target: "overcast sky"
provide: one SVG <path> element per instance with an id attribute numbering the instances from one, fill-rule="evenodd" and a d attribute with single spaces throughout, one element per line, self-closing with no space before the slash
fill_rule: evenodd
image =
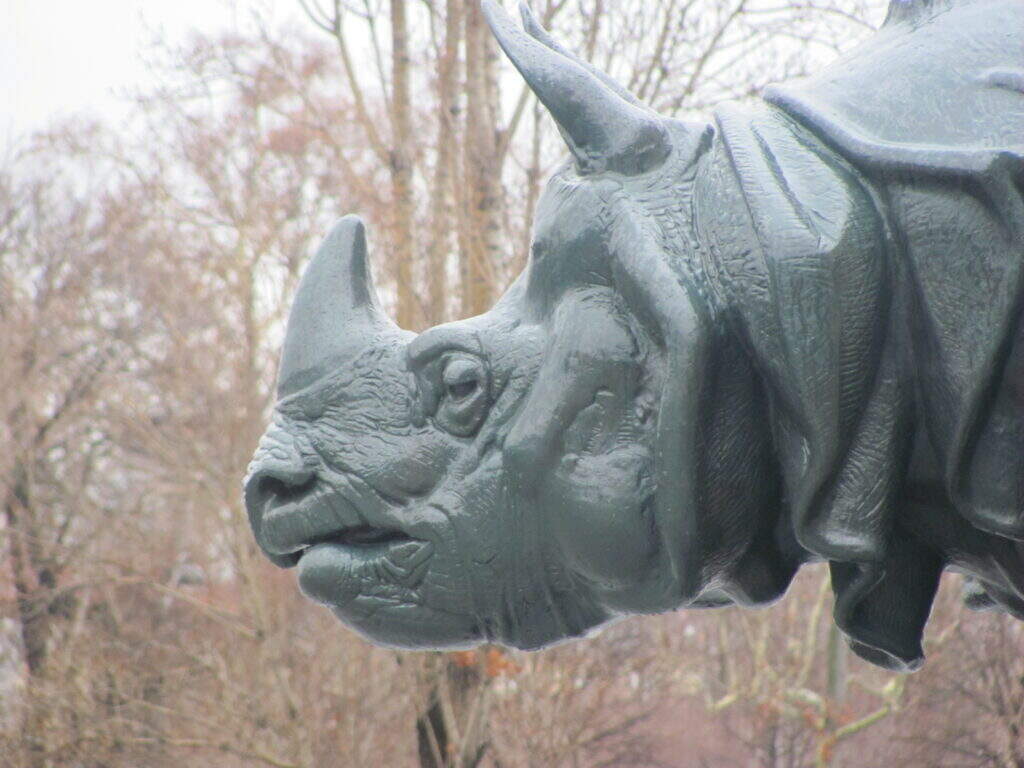
<path id="1" fill-rule="evenodd" d="M 212 31 L 228 28 L 245 19 L 256 4 L 273 9 L 274 19 L 297 18 L 297 3 L 293 0 L 240 0 L 236 3 L 216 0 L 0 0 L 0 129 L 0 146 L 8 146 L 12 138 L 46 126 L 54 118 L 81 112 L 116 120 L 127 111 L 117 93 L 147 83 L 148 75 L 144 62 L 146 47 L 158 29 L 172 40 L 181 40 L 190 28 Z"/>

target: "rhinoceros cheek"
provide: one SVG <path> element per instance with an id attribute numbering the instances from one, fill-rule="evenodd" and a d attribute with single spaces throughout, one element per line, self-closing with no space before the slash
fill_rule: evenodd
<path id="1" fill-rule="evenodd" d="M 547 516 L 551 532 L 559 544 L 568 568 L 596 585 L 614 589 L 633 586 L 643 578 L 656 554 L 656 545 L 649 522 L 645 520 L 645 484 L 640 481 L 636 456 L 608 455 L 585 457 L 567 455 L 547 488 Z"/>
<path id="2" fill-rule="evenodd" d="M 435 435 L 416 435 L 382 446 L 372 466 L 367 467 L 365 478 L 376 488 L 393 497 L 423 497 L 443 478 L 454 454 L 453 448 L 449 442 Z"/>

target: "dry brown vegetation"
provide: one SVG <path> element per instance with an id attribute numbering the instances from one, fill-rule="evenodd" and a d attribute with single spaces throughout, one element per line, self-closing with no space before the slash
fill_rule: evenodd
<path id="1" fill-rule="evenodd" d="M 332 219 L 356 211 L 369 221 L 384 296 L 403 325 L 414 328 L 480 311 L 523 266 L 540 185 L 564 153 L 547 117 L 499 57 L 473 1 L 307 0 L 302 29 L 275 29 L 255 20 L 231 35 L 195 35 L 188 46 L 162 49 L 162 85 L 138 97 L 134 124 L 120 133 L 99 125 L 63 124 L 22 143 L 0 170 L 0 602 L 0 764 L 14 768 L 168 766 L 494 766 L 1024 766 L 1024 639 L 1020 625 L 994 614 L 963 622 L 954 584 L 947 585 L 935 614 L 926 670 L 904 680 L 850 659 L 831 626 L 824 572 L 809 569 L 781 604 L 764 612 L 685 613 L 623 622 L 594 638 L 531 656 L 492 648 L 462 654 L 402 654 L 370 647 L 298 595 L 292 575 L 277 571 L 258 555 L 241 506 L 239 481 L 270 409 L 282 321 L 304 261 Z M 665 113 L 688 116 L 815 66 L 869 31 L 861 19 L 880 20 L 878 2 L 754 2 L 750 0 L 543 0 L 536 9 L 563 39 Z"/>

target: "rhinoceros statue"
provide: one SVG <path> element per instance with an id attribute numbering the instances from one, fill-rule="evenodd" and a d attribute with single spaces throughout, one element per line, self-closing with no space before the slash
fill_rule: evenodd
<path id="1" fill-rule="evenodd" d="M 298 570 L 300 589 L 368 639 L 399 648 L 463 648 L 487 641 L 533 650 L 586 633 L 619 617 L 691 607 L 758 606 L 779 599 L 802 563 L 828 561 L 835 597 L 834 618 L 857 654 L 888 669 L 911 670 L 922 662 L 921 635 L 943 570 L 965 573 L 968 603 L 1024 617 L 1024 7 L 1020 0 L 897 0 L 874 37 L 811 79 L 767 90 L 757 104 L 722 106 L 706 124 L 663 118 L 554 41 L 523 5 L 521 26 L 491 0 L 483 0 L 485 16 L 502 48 L 559 126 L 572 158 L 550 178 L 537 209 L 530 263 L 495 306 L 483 315 L 411 334 L 383 314 L 371 282 L 364 226 L 353 216 L 339 221 L 305 271 L 290 315 L 279 372 L 279 400 L 245 481 L 245 500 L 256 540 L 274 564 Z"/>

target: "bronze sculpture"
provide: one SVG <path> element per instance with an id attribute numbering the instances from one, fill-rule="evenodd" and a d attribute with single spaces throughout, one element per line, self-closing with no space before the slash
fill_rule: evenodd
<path id="1" fill-rule="evenodd" d="M 662 118 L 552 40 L 523 4 L 521 29 L 491 0 L 484 11 L 501 46 L 557 122 L 573 159 L 552 177 L 538 208 L 530 265 L 491 311 L 415 335 L 397 328 L 380 310 L 369 276 L 364 228 L 354 217 L 338 223 L 307 269 L 293 307 L 283 353 L 276 413 L 251 465 L 244 492 L 256 539 L 275 564 L 298 567 L 302 590 L 377 643 L 410 648 L 456 648 L 491 641 L 532 649 L 577 636 L 620 616 L 698 606 L 757 605 L 779 598 L 801 563 L 828 560 L 836 596 L 834 618 L 860 656 L 888 668 L 911 670 L 922 662 L 921 635 L 942 570 L 950 567 L 970 575 L 970 604 L 1024 616 L 1024 4 L 1017 0 L 894 0 L 884 27 L 860 48 L 801 84 L 770 89 L 754 107 L 723 106 L 708 125 Z"/>

